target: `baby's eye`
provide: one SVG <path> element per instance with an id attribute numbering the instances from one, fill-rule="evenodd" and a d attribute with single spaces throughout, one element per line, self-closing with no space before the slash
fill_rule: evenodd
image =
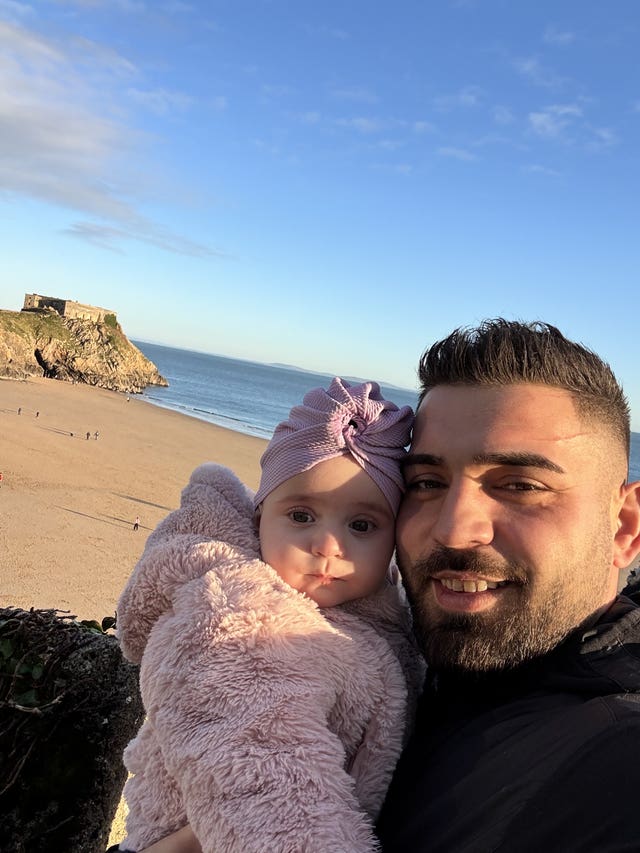
<path id="1" fill-rule="evenodd" d="M 311 523 L 313 519 L 312 515 L 308 512 L 304 510 L 293 510 L 288 513 L 290 519 L 296 523 L 302 524 L 306 524 Z"/>
<path id="2" fill-rule="evenodd" d="M 360 533 L 365 533 L 370 532 L 375 529 L 376 525 L 372 522 L 368 520 L 364 519 L 356 519 L 350 523 L 349 527 L 353 530 Z"/>

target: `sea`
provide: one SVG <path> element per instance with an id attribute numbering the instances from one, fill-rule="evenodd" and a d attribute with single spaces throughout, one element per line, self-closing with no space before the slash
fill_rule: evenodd
<path id="1" fill-rule="evenodd" d="M 299 403 L 306 392 L 314 387 L 327 386 L 332 374 L 316 373 L 288 365 L 266 364 L 175 348 L 136 340 L 134 344 L 151 360 L 169 383 L 168 387 L 149 386 L 142 394 L 142 398 L 155 405 L 173 410 L 241 433 L 269 439 L 277 423 L 287 418 L 290 408 Z M 415 409 L 418 395 L 417 390 L 396 387 L 379 381 L 383 396 L 400 406 L 406 404 Z M 632 433 L 629 480 L 640 480 L 640 433 Z M 344 376 L 345 380 L 354 382 L 365 381 L 361 378 Z M 365 377 L 377 381 L 377 377 Z"/>

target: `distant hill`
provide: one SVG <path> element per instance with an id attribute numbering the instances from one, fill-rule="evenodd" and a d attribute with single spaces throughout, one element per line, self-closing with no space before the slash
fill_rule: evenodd
<path id="1" fill-rule="evenodd" d="M 34 376 L 84 383 L 122 392 L 137 393 L 149 385 L 167 386 L 167 382 L 154 365 L 130 342 L 113 316 L 104 322 L 66 318 L 51 310 L 13 312 L 0 310 L 0 377 L 22 379 Z"/>

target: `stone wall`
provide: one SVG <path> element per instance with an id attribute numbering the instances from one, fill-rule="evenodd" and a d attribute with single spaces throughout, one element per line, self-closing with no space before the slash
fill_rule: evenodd
<path id="1" fill-rule="evenodd" d="M 22 310 L 44 309 L 49 308 L 54 310 L 62 316 L 73 319 L 81 319 L 90 320 L 94 322 L 103 322 L 106 315 L 111 314 L 115 317 L 115 312 L 99 307 L 84 304 L 69 300 L 65 300 L 53 297 L 44 296 L 37 294 L 25 294 L 24 302 Z"/>

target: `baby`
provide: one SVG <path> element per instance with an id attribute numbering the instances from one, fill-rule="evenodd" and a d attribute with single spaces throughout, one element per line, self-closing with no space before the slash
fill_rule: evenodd
<path id="1" fill-rule="evenodd" d="M 377 383 L 349 384 L 336 377 L 327 389 L 311 390 L 278 427 L 261 460 L 262 477 L 255 499 L 229 469 L 211 463 L 195 469 L 180 505 L 152 534 L 118 604 L 118 635 L 126 658 L 141 663 L 140 683 L 148 719 L 125 752 L 125 762 L 132 775 L 124 790 L 129 808 L 126 839 L 119 849 L 140 851 L 166 837 L 159 849 L 199 849 L 198 844 L 172 847 L 170 835 L 184 839 L 191 829 L 205 853 L 372 853 L 377 847 L 372 828 L 406 736 L 424 673 L 413 643 L 408 609 L 391 560 L 394 548 L 394 523 L 403 487 L 400 464 L 410 437 L 412 411 L 382 399 Z"/>

